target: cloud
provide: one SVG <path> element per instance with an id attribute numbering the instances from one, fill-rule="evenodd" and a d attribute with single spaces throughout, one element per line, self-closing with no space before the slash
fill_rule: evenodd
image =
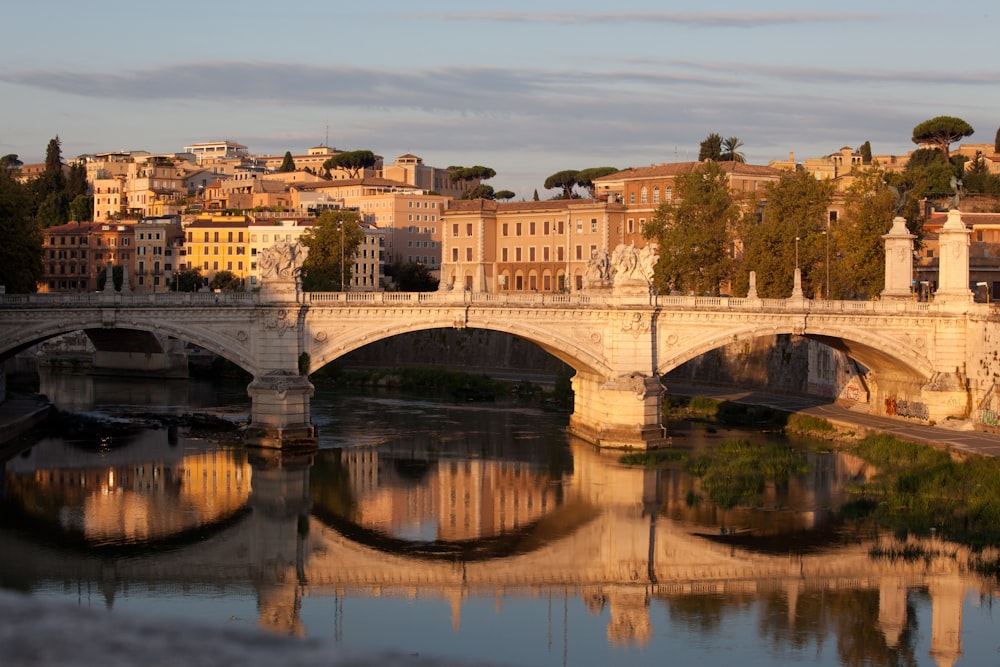
<path id="1" fill-rule="evenodd" d="M 619 12 L 597 13 L 558 12 L 544 13 L 501 12 L 425 14 L 414 16 L 418 18 L 432 18 L 449 21 L 475 21 L 575 25 L 623 23 L 682 25 L 688 27 L 713 28 L 749 28 L 803 24 L 820 24 L 886 21 L 893 17 L 878 14 L 839 12 Z"/>

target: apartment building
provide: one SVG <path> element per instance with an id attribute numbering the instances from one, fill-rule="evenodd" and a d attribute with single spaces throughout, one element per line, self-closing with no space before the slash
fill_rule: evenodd
<path id="1" fill-rule="evenodd" d="M 95 223 L 70 222 L 66 224 L 43 229 L 42 265 L 44 270 L 38 285 L 38 292 L 84 292 L 96 290 L 96 274 L 94 253 L 92 249 L 92 235 Z"/>
<path id="2" fill-rule="evenodd" d="M 619 243 L 629 243 L 624 232 L 628 208 L 616 200 L 571 199 L 530 202 L 504 203 L 490 200 L 465 200 L 453 202 L 443 215 L 443 261 L 441 267 L 441 289 L 463 289 L 479 292 L 562 292 L 582 289 L 588 262 L 592 257 L 610 255 Z"/>
<path id="3" fill-rule="evenodd" d="M 962 221 L 969 232 L 969 286 L 978 301 L 996 301 L 1000 296 L 1000 264 L 996 261 L 1000 254 L 1000 213 L 976 213 L 963 211 L 961 215 Z M 947 212 L 933 212 L 923 224 L 923 236 L 921 246 L 916 253 L 914 268 L 914 287 L 915 297 L 924 300 L 930 299 L 937 288 L 940 257 L 938 238 L 940 230 L 947 220 Z"/>
<path id="4" fill-rule="evenodd" d="M 166 216 L 142 218 L 134 226 L 135 239 L 133 243 L 134 259 L 130 281 L 130 286 L 133 291 L 142 292 L 168 291 L 177 288 L 175 279 L 184 259 L 184 235 L 179 214 Z"/>
<path id="5" fill-rule="evenodd" d="M 203 278 L 208 282 L 220 271 L 229 271 L 239 278 L 248 282 L 251 275 L 251 266 L 249 220 L 243 215 L 231 216 L 220 215 L 200 217 L 184 226 L 184 268 L 200 270 Z"/>
<path id="6" fill-rule="evenodd" d="M 184 152 L 193 156 L 196 165 L 209 165 L 222 161 L 242 161 L 250 157 L 247 146 L 232 141 L 218 141 L 192 144 L 184 147 Z"/>

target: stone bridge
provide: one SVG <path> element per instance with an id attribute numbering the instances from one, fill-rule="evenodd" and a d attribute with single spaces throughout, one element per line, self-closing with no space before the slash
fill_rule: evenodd
<path id="1" fill-rule="evenodd" d="M 257 293 L 153 293 L 37 294 L 0 296 L 0 359 L 69 331 L 138 330 L 193 343 L 236 363 L 254 376 L 247 390 L 252 398 L 251 433 L 261 445 L 283 447 L 312 441 L 309 375 L 349 352 L 380 339 L 421 330 L 443 328 L 481 328 L 510 334 L 535 343 L 573 368 L 574 409 L 569 431 L 604 448 L 655 447 L 666 442 L 661 422 L 662 375 L 701 354 L 723 346 L 781 333 L 802 336 L 841 350 L 867 369 L 865 393 L 871 413 L 896 414 L 927 422 L 964 417 L 993 396 L 995 379 L 1000 376 L 1000 321 L 989 304 L 976 304 L 968 284 L 968 232 L 946 226 L 941 230 L 942 258 L 940 284 L 932 302 L 915 302 L 910 295 L 912 240 L 899 218 L 886 239 L 886 287 L 879 301 L 820 301 L 803 298 L 798 270 L 791 299 L 758 299 L 752 282 L 748 298 L 661 296 L 652 294 L 647 283 L 558 295 L 446 291 L 431 293 L 304 293 L 297 290 L 293 272 L 274 273 Z M 964 249 L 966 263 L 949 264 Z"/>

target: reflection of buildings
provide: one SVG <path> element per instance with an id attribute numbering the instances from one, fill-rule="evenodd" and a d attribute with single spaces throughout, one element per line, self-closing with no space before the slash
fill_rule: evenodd
<path id="1" fill-rule="evenodd" d="M 682 623 L 727 623 L 750 604 L 781 612 L 764 614 L 772 638 L 792 643 L 838 634 L 846 645 L 864 638 L 868 651 L 911 648 L 915 617 L 908 608 L 912 593 L 926 591 L 932 606 L 931 650 L 937 665 L 953 665 L 961 653 L 962 604 L 969 591 L 996 596 L 997 585 L 962 572 L 962 550 L 954 545 L 912 541 L 928 557 L 914 560 L 872 559 L 869 543 L 834 544 L 799 554 L 757 552 L 700 535 L 693 522 L 669 517 L 671 498 L 685 483 L 665 484 L 657 471 L 622 467 L 614 457 L 576 442 L 573 448 L 573 469 L 559 483 L 543 484 L 546 475 L 529 464 L 520 466 L 473 458 L 427 465 L 373 448 L 343 450 L 341 462 L 357 513 L 354 522 L 395 520 L 405 529 L 420 521 L 432 524 L 444 539 L 467 539 L 478 520 L 485 531 L 521 528 L 521 549 L 458 560 L 451 553 L 439 559 L 430 550 L 414 555 L 384 542 L 367 543 L 319 519 L 323 507 L 312 508 L 308 461 L 250 461 L 228 452 L 189 454 L 143 441 L 109 453 L 120 458 L 103 467 L 93 464 L 98 452 L 48 451 L 43 446 L 7 463 L 7 499 L 17 499 L 26 508 L 41 498 L 56 508 L 53 498 L 99 495 L 122 484 L 122 494 L 174 495 L 184 501 L 164 513 L 198 509 L 197 521 L 212 520 L 241 505 L 253 510 L 221 532 L 178 548 L 150 550 L 144 558 L 68 560 L 58 551 L 0 532 L 0 578 L 30 589 L 41 579 L 98 583 L 105 592 L 138 585 L 154 593 L 185 587 L 256 592 L 260 625 L 288 634 L 307 633 L 299 611 L 304 597 L 389 597 L 444 600 L 452 604 L 452 623 L 459 625 L 462 602 L 468 598 L 558 598 L 582 600 L 594 613 L 608 612 L 607 637 L 614 644 L 658 642 L 652 610 L 665 608 Z M 146 516 L 110 501 L 96 506 L 106 525 L 113 517 Z M 408 513 L 397 506 L 413 498 L 418 509 Z M 178 519 L 163 519 L 163 526 L 188 526 Z M 858 617 L 860 599 L 871 616 Z M 105 484 L 113 469 L 116 486 Z M 253 491 L 247 489 L 252 467 Z"/>
<path id="2" fill-rule="evenodd" d="M 181 452 L 169 458 L 150 458 L 150 450 L 163 451 L 162 443 L 169 437 L 167 431 L 143 431 L 137 441 L 107 437 L 87 445 L 91 451 L 67 449 L 45 458 L 60 460 L 61 464 L 37 466 L 41 462 L 31 454 L 11 461 L 7 467 L 7 497 L 21 501 L 28 512 L 57 523 L 65 530 L 80 534 L 87 542 L 98 544 L 130 544 L 145 541 L 165 539 L 227 519 L 245 507 L 250 489 L 250 470 L 244 453 L 214 450 L 206 452 Z M 51 497 L 62 501 L 56 514 L 52 508 Z"/>
<path id="3" fill-rule="evenodd" d="M 406 459 L 392 453 L 380 455 L 377 447 L 360 447 L 341 451 L 351 475 L 351 492 L 357 504 L 354 519 L 357 523 L 405 537 L 454 541 L 499 535 L 520 528 L 541 518 L 557 504 L 557 487 L 549 483 L 548 473 L 526 462 L 473 459 L 442 460 L 431 463 L 420 459 Z"/>

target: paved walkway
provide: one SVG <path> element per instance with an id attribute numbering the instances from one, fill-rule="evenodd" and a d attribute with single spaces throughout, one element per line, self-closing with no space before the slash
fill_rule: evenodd
<path id="1" fill-rule="evenodd" d="M 949 447 L 959 452 L 989 456 L 1000 456 L 1000 434 L 987 433 L 971 430 L 971 422 L 962 420 L 951 420 L 941 425 L 930 426 L 899 419 L 872 415 L 831 403 L 826 399 L 789 395 L 774 394 L 758 391 L 716 386 L 670 383 L 667 387 L 668 392 L 684 396 L 703 396 L 740 403 L 766 406 L 790 412 L 798 412 L 826 419 L 837 425 L 887 433 L 902 439 L 927 443 L 942 447 Z"/>

